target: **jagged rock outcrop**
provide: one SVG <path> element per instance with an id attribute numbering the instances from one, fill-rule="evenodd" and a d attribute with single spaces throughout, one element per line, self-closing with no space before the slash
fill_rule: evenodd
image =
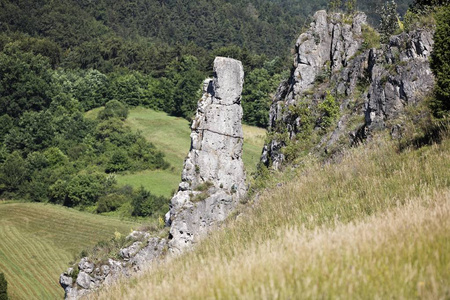
<path id="1" fill-rule="evenodd" d="M 324 11 L 317 11 L 309 29 L 299 37 L 296 44 L 293 70 L 289 79 L 280 84 L 270 109 L 269 124 L 272 140 L 264 146 L 261 160 L 265 165 L 280 168 L 286 159 L 286 146 L 291 143 L 295 143 L 297 137 L 304 130 L 305 116 L 298 113 L 298 106 L 305 107 L 315 116 L 313 135 L 322 137 L 314 142 L 316 152 L 329 153 L 346 145 L 352 145 L 368 137 L 374 130 L 393 126 L 391 122 L 401 114 L 406 106 L 415 104 L 433 88 L 434 80 L 428 61 L 433 46 L 432 33 L 424 30 L 405 33 L 392 37 L 387 45 L 383 45 L 378 49 L 367 49 L 364 38 L 369 34 L 364 13 L 357 13 L 352 18 L 336 13 L 328 14 Z M 322 121 L 325 114 L 318 109 L 328 93 L 332 94 L 339 103 L 340 115 L 333 128 L 324 130 Z"/>
<path id="2" fill-rule="evenodd" d="M 166 222 L 170 229 L 168 239 L 153 237 L 148 233 L 135 231 L 126 238 L 129 245 L 118 252 L 119 258 L 96 262 L 85 256 L 74 268 L 70 268 L 60 276 L 60 284 L 65 290 L 66 299 L 77 299 L 88 294 L 102 285 L 111 283 L 123 276 L 127 277 L 143 269 L 152 262 L 164 258 L 166 253 L 178 254 L 190 247 L 228 216 L 236 206 L 240 199 L 246 195 L 246 180 L 242 158 L 243 134 L 241 121 L 243 112 L 240 103 L 244 74 L 241 62 L 230 58 L 217 57 L 214 62 L 214 78 L 205 80 L 203 86 L 204 94 L 199 102 L 196 116 L 192 124 L 191 148 L 185 162 L 179 189 L 171 201 L 171 208 L 166 217 Z"/>
<path id="3" fill-rule="evenodd" d="M 167 250 L 167 240 L 155 237 L 151 237 L 147 232 L 135 231 L 125 238 L 132 244 L 120 250 L 117 259 L 110 258 L 105 261 L 95 261 L 88 257 L 83 257 L 75 267 L 70 268 L 60 276 L 60 284 L 65 291 L 65 299 L 77 299 L 88 294 L 103 285 L 112 283 L 121 277 L 128 277 L 148 266 L 153 261 L 163 256 Z"/>
<path id="4" fill-rule="evenodd" d="M 365 115 L 365 124 L 369 129 L 385 127 L 386 120 L 395 118 L 403 109 L 407 105 L 416 104 L 431 90 L 434 85 L 434 78 L 430 68 L 428 58 L 431 53 L 433 44 L 432 32 L 424 31 L 416 31 L 409 33 L 403 33 L 397 36 L 393 36 L 384 50 L 380 49 L 372 49 L 369 51 L 368 64 L 368 72 L 371 82 L 366 100 Z"/>
<path id="5" fill-rule="evenodd" d="M 171 252 L 178 253 L 190 246 L 207 233 L 218 222 L 223 221 L 236 206 L 238 200 L 245 196 L 246 189 L 244 168 L 242 158 L 243 134 L 241 122 L 242 116 L 242 109 L 240 102 L 244 76 L 243 67 L 240 61 L 228 58 L 217 57 L 214 62 L 214 78 L 205 80 L 203 87 L 204 94 L 198 105 L 196 116 L 192 123 L 191 148 L 184 165 L 182 176 L 182 181 L 179 186 L 179 190 L 172 199 L 170 213 L 166 216 L 167 222 L 171 223 L 169 248 Z"/>

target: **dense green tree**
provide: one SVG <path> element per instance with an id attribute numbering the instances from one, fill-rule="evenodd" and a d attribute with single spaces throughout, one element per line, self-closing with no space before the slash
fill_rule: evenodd
<path id="1" fill-rule="evenodd" d="M 111 100 L 105 104 L 105 108 L 99 112 L 98 117 L 101 121 L 102 120 L 113 118 L 118 118 L 122 120 L 126 119 L 128 115 L 128 108 L 121 102 L 117 100 Z"/>
<path id="2" fill-rule="evenodd" d="M 260 69 L 255 69 L 246 75 L 245 79 L 245 83 L 242 94 L 242 104 L 244 112 L 243 120 L 248 124 L 266 128 L 268 124 L 268 113 L 271 102 L 272 94 L 281 79 L 279 75 L 271 76 L 268 70 L 264 68 L 258 68 Z"/>
<path id="3" fill-rule="evenodd" d="M 5 145 L 11 152 L 15 150 L 20 150 L 24 153 L 30 153 L 30 152 L 44 149 L 54 144 L 54 137 L 56 132 L 52 115 L 47 109 L 46 111 L 36 112 L 31 111 L 29 112 L 25 112 L 19 121 L 18 126 L 11 129 L 5 137 Z"/>
<path id="4" fill-rule="evenodd" d="M 450 112 L 450 5 L 446 5 L 439 9 L 436 15 L 436 28 L 434 36 L 434 42 L 433 51 L 431 55 L 431 63 L 430 65 L 436 78 L 435 95 L 436 100 L 432 103 L 434 114 L 439 117 L 442 117 L 446 115 Z"/>
<path id="5" fill-rule="evenodd" d="M 179 61 L 177 60 L 172 62 L 167 71 L 168 77 L 174 84 L 174 92 L 173 99 L 174 105 L 172 113 L 173 115 L 188 118 L 188 119 L 192 117 L 196 109 L 198 100 L 201 98 L 201 84 L 205 76 L 199 69 L 198 59 L 193 56 L 183 56 Z"/>
<path id="6" fill-rule="evenodd" d="M 7 292 L 7 281 L 3 273 L 0 272 L 0 300 L 8 300 L 9 298 Z"/>
<path id="7" fill-rule="evenodd" d="M 2 189 L 10 192 L 18 190 L 23 182 L 28 179 L 28 171 L 25 165 L 25 161 L 22 157 L 19 152 L 15 151 L 7 157 L 4 163 L 0 167 L 0 190 Z"/>
<path id="8" fill-rule="evenodd" d="M 53 88 L 51 82 L 52 71 L 48 60 L 40 54 L 36 55 L 30 52 L 23 52 L 15 45 L 9 44 L 4 47 L 3 52 L 0 52 L 0 115 L 7 114 L 13 117 L 17 117 L 30 110 L 39 111 L 50 106 L 52 92 Z"/>
<path id="9" fill-rule="evenodd" d="M 130 160 L 126 151 L 121 149 L 116 149 L 113 153 L 107 164 L 105 171 L 108 173 L 114 172 L 118 172 L 128 170 L 131 168 L 131 164 Z"/>
<path id="10" fill-rule="evenodd" d="M 168 205 L 169 201 L 164 197 L 160 196 L 156 196 L 152 194 L 148 191 L 141 187 L 133 198 L 131 203 L 133 208 L 132 215 L 137 216 L 143 217 L 154 216 L 158 214 L 164 214 L 168 209 Z"/>
<path id="11" fill-rule="evenodd" d="M 0 142 L 3 142 L 4 138 L 4 137 L 9 131 L 9 130 L 13 128 L 13 119 L 7 114 L 5 114 L 0 116 Z"/>
<path id="12" fill-rule="evenodd" d="M 143 101 L 143 94 L 141 86 L 140 88 L 140 83 L 138 79 L 135 74 L 127 74 L 125 75 L 119 76 L 114 79 L 111 84 L 111 97 L 114 99 L 127 104 L 131 106 L 136 106 L 140 105 Z"/>
<path id="13" fill-rule="evenodd" d="M 117 210 L 120 207 L 128 200 L 126 195 L 114 193 L 103 196 L 100 197 L 97 204 L 97 213 L 103 213 Z"/>
<path id="14" fill-rule="evenodd" d="M 92 205 L 96 203 L 101 195 L 105 195 L 109 184 L 113 184 L 113 182 L 109 182 L 105 174 L 94 172 L 95 173 L 79 174 L 74 176 L 68 180 L 57 180 L 50 188 L 51 197 L 53 202 L 63 204 L 70 207 L 75 206 L 81 206 Z"/>

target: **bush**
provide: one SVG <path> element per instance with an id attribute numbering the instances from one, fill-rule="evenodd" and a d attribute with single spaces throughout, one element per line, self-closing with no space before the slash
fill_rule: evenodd
<path id="1" fill-rule="evenodd" d="M 321 114 L 322 114 L 321 125 L 322 128 L 325 129 L 331 126 L 338 116 L 340 111 L 339 106 L 336 101 L 334 97 L 332 96 L 330 92 L 327 92 L 326 96 L 323 102 L 321 102 L 318 106 L 318 108 Z"/>
<path id="2" fill-rule="evenodd" d="M 13 191 L 18 190 L 20 186 L 26 179 L 28 175 L 27 170 L 25 166 L 25 161 L 17 151 L 16 151 L 9 155 L 4 163 L 0 168 L 0 183 L 3 183 L 7 191 Z"/>
<path id="3" fill-rule="evenodd" d="M 3 273 L 0 273 L 0 300 L 7 300 L 9 299 L 7 293 L 7 282 L 5 277 Z"/>
<path id="4" fill-rule="evenodd" d="M 380 20 L 379 31 L 381 36 L 381 40 L 384 44 L 389 41 L 389 37 L 396 32 L 399 28 L 399 19 L 397 11 L 397 4 L 393 1 L 387 1 L 382 7 L 380 13 Z"/>
<path id="5" fill-rule="evenodd" d="M 132 200 L 132 208 L 133 206 L 132 216 L 138 216 L 143 217 L 154 216 L 158 214 L 158 213 L 163 214 L 169 209 L 168 205 L 169 201 L 166 197 L 158 196 L 153 195 L 142 187 L 139 190 Z"/>
<path id="6" fill-rule="evenodd" d="M 74 176 L 69 180 L 57 180 L 50 188 L 50 194 L 53 202 L 63 204 L 70 207 L 79 205 L 83 206 L 95 204 L 102 195 L 104 195 L 109 187 L 108 185 L 114 184 L 114 182 L 109 182 L 106 176 L 100 173 L 93 173 L 89 174 L 79 174 Z"/>
<path id="7" fill-rule="evenodd" d="M 98 119 L 102 120 L 106 120 L 112 118 L 118 118 L 122 120 L 126 119 L 128 115 L 128 108 L 121 102 L 117 100 L 111 100 L 105 104 L 105 108 L 101 111 L 100 111 L 98 115 Z"/>
<path id="8" fill-rule="evenodd" d="M 121 149 L 117 149 L 112 155 L 105 169 L 106 173 L 117 172 L 128 170 L 131 166 L 128 155 L 127 155 L 126 151 Z"/>
<path id="9" fill-rule="evenodd" d="M 113 211 L 117 210 L 118 208 L 122 206 L 122 204 L 126 202 L 127 198 L 125 195 L 118 194 L 114 193 L 115 194 L 110 194 L 103 196 L 100 197 L 97 204 L 97 213 L 101 213 Z"/>

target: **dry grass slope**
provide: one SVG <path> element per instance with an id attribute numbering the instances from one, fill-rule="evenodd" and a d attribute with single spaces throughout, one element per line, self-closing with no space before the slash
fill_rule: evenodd
<path id="1" fill-rule="evenodd" d="M 330 298 L 355 299 L 397 298 L 441 299 L 450 298 L 450 140 L 446 139 L 441 144 L 398 153 L 392 143 L 379 139 L 368 146 L 349 151 L 340 164 L 322 165 L 312 161 L 306 162 L 295 177 L 279 187 L 265 191 L 237 218 L 230 218 L 227 226 L 213 234 L 192 252 L 153 267 L 142 276 L 115 286 L 93 297 L 100 299 L 304 299 Z"/>
<path id="2" fill-rule="evenodd" d="M 101 240 L 107 240 L 114 236 L 115 231 L 128 234 L 132 228 L 137 228 L 139 224 L 76 211 L 62 207 L 37 203 L 0 203 L 0 271 L 4 273 L 8 281 L 8 293 L 11 299 L 62 299 L 64 294 L 63 289 L 58 285 L 59 274 L 67 268 L 69 262 L 85 248 L 94 245 Z"/>

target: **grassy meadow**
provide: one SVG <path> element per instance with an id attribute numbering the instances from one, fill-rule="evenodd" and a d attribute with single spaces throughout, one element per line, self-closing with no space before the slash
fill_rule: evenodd
<path id="1" fill-rule="evenodd" d="M 121 283 L 91 297 L 95 299 L 370 299 L 445 299 L 450 297 L 450 140 L 446 139 L 440 144 L 399 152 L 396 144 L 380 137 L 364 147 L 349 150 L 339 164 L 322 164 L 311 159 L 287 178 L 286 174 L 276 174 L 268 179 L 268 189 L 254 196 L 246 207 L 240 207 L 240 213 L 229 218 L 227 225 L 212 234 L 193 251 L 153 267 L 144 275 Z"/>
<path id="2" fill-rule="evenodd" d="M 38 203 L 28 203 L 4 202 L 0 201 L 0 271 L 4 273 L 8 282 L 8 294 L 11 299 L 62 299 L 65 291 L 58 285 L 59 275 L 68 267 L 68 263 L 85 248 L 95 245 L 98 241 L 111 239 L 116 231 L 122 234 L 128 234 L 132 228 L 137 228 L 139 224 L 77 211 L 60 206 Z"/>
<path id="3" fill-rule="evenodd" d="M 176 190 L 181 179 L 181 174 L 185 157 L 188 153 L 190 146 L 190 124 L 186 119 L 169 116 L 165 112 L 160 112 L 145 108 L 139 107 L 130 110 L 126 123 L 132 130 L 140 131 L 145 138 L 154 144 L 157 148 L 165 153 L 166 160 L 170 163 L 171 167 L 165 170 L 147 170 L 139 172 L 118 175 L 117 179 L 120 184 L 126 184 L 136 187 L 143 186 L 154 194 L 169 197 L 173 196 L 173 191 Z M 243 160 L 248 174 L 254 172 L 258 163 L 264 142 L 266 130 L 256 127 L 244 125 L 244 147 Z M 98 109 L 88 112 L 88 117 L 94 117 Z"/>

